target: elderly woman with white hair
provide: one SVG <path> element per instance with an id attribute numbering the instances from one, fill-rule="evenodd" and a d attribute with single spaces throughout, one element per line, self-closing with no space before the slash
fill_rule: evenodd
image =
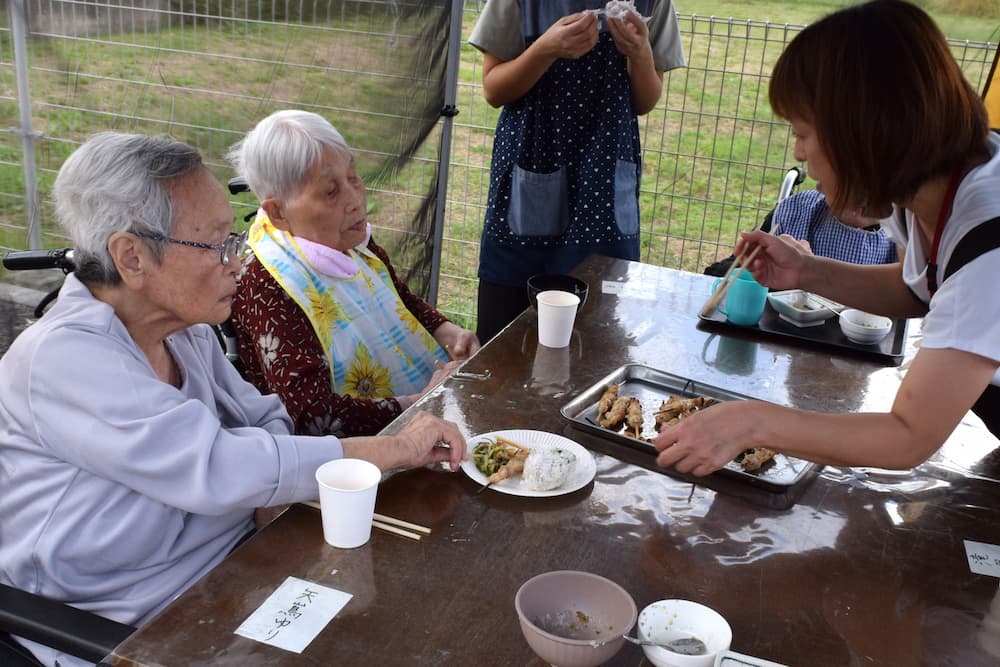
<path id="1" fill-rule="evenodd" d="M 55 305 L 15 340 L 0 364 L 0 582 L 130 624 L 144 623 L 219 562 L 254 529 L 254 509 L 317 498 L 316 470 L 324 462 L 341 457 L 368 459 L 384 470 L 447 461 L 457 470 L 466 448 L 456 425 L 422 413 L 398 436 L 345 439 L 294 435 L 288 414 L 275 396 L 262 396 L 228 361 L 210 327 L 229 317 L 245 237 L 232 232 L 233 212 L 223 188 L 203 164 L 197 150 L 165 137 L 105 133 L 93 136 L 66 160 L 53 187 L 57 216 L 73 239 L 78 270 L 67 278 Z M 25 642 L 46 664 L 79 664 L 74 658 Z"/>
<path id="2" fill-rule="evenodd" d="M 338 131 L 324 117 L 305 111 L 281 110 L 264 119 L 230 152 L 230 159 L 261 202 L 248 239 L 255 257 L 248 259 L 234 303 L 232 321 L 237 337 L 245 376 L 263 392 L 273 392 L 282 399 L 300 433 L 348 436 L 375 434 L 479 347 L 475 334 L 452 323 L 417 296 L 398 277 L 386 252 L 373 240 L 367 214 L 366 188 L 356 168 L 353 152 Z"/>

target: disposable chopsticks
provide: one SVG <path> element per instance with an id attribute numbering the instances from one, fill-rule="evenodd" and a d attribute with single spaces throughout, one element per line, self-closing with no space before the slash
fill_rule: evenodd
<path id="1" fill-rule="evenodd" d="M 374 513 L 373 518 L 372 525 L 382 530 L 418 541 L 425 535 L 431 535 L 431 529 L 423 526 L 378 513 Z M 321 509 L 321 504 L 317 501 L 305 501 L 302 503 L 316 509 Z"/>
<path id="2" fill-rule="evenodd" d="M 733 282 L 738 279 L 745 266 L 753 261 L 760 248 L 759 244 L 744 262 L 742 253 L 737 256 L 722 279 L 723 283 L 707 302 L 700 313 L 700 317 L 708 317 L 712 310 L 717 307 Z M 806 174 L 800 167 L 792 167 L 784 176 L 780 190 L 777 203 L 780 204 L 789 196 L 796 186 L 804 180 Z M 776 236 L 780 227 L 780 222 L 776 222 L 769 233 Z M 737 272 L 730 281 L 730 275 L 735 267 L 739 267 Z M 754 230 L 759 231 L 763 225 L 763 219 L 760 224 Z"/>
<path id="3" fill-rule="evenodd" d="M 735 259 L 723 277 L 720 286 L 711 296 L 704 306 L 700 313 L 700 317 L 708 317 L 711 313 L 720 303 L 731 286 L 739 277 L 745 269 L 744 264 L 749 264 L 756 256 L 761 246 L 757 245 L 751 253 L 744 263 L 742 251 Z M 735 274 L 732 272 L 736 269 Z"/>
<path id="4" fill-rule="evenodd" d="M 737 256 L 721 280 L 719 287 L 711 296 L 702 309 L 699 314 L 702 317 L 708 317 L 711 313 L 720 303 L 731 286 L 739 277 L 745 269 L 746 265 L 750 264 L 757 255 L 762 246 L 758 244 L 744 261 L 743 251 Z M 780 223 L 775 222 L 769 233 L 776 236 L 780 234 Z"/>
<path id="5" fill-rule="evenodd" d="M 377 520 L 372 520 L 372 526 L 391 533 L 417 541 L 421 540 L 422 536 L 421 534 L 400 528 Z"/>
<path id="6" fill-rule="evenodd" d="M 378 521 L 414 531 L 428 535 L 432 533 L 431 529 L 423 526 L 398 519 L 377 513 L 373 513 L 373 518 Z"/>

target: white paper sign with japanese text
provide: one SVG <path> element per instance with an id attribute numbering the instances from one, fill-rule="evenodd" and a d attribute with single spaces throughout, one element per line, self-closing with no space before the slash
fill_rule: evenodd
<path id="1" fill-rule="evenodd" d="M 973 573 L 982 574 L 996 577 L 1000 577 L 1000 546 L 967 540 L 964 540 L 966 550 L 970 569 Z"/>
<path id="2" fill-rule="evenodd" d="M 352 595 L 338 590 L 289 576 L 236 630 L 235 634 L 300 654 L 309 644 L 351 599 Z"/>

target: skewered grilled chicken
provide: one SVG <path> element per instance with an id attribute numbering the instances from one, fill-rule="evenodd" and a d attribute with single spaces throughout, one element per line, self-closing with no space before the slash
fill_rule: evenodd
<path id="1" fill-rule="evenodd" d="M 627 411 L 630 401 L 630 397 L 621 396 L 616 398 L 611 408 L 597 423 L 601 426 L 613 430 L 617 430 L 625 421 L 627 415 Z"/>
<path id="2" fill-rule="evenodd" d="M 644 421 L 641 403 L 638 398 L 633 397 L 629 399 L 626 409 L 626 431 L 630 436 L 641 437 L 642 426 Z"/>
<path id="3" fill-rule="evenodd" d="M 762 447 L 757 447 L 745 451 L 740 462 L 745 471 L 754 471 L 758 470 L 775 456 L 775 451 Z"/>
<path id="4" fill-rule="evenodd" d="M 599 400 L 596 421 L 600 424 L 602 420 L 606 417 L 607 412 L 611 409 L 616 399 L 620 385 L 616 383 L 609 385 L 603 393 Z"/>
<path id="5" fill-rule="evenodd" d="M 715 403 L 715 399 L 709 397 L 699 396 L 688 398 L 673 395 L 663 402 L 654 416 L 655 428 L 659 432 L 663 426 L 673 426 L 685 417 L 689 416 L 701 408 L 706 407 Z"/>
<path id="6" fill-rule="evenodd" d="M 492 485 L 503 480 L 521 473 L 524 469 L 525 461 L 531 452 L 530 449 L 521 447 L 514 452 L 510 459 L 495 473 L 489 476 L 488 480 Z"/>

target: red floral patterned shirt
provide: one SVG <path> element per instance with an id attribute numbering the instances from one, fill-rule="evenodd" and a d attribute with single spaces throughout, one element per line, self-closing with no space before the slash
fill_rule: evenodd
<path id="1" fill-rule="evenodd" d="M 395 398 L 363 399 L 333 393 L 329 364 L 307 316 L 262 265 L 251 256 L 247 261 L 233 305 L 231 318 L 237 337 L 244 376 L 263 393 L 275 393 L 280 397 L 295 425 L 296 433 L 314 435 L 331 434 L 344 437 L 376 434 L 403 410 Z M 447 318 L 412 292 L 398 277 L 384 249 L 370 239 L 368 247 L 386 266 L 403 304 L 429 332 L 433 333 Z"/>

